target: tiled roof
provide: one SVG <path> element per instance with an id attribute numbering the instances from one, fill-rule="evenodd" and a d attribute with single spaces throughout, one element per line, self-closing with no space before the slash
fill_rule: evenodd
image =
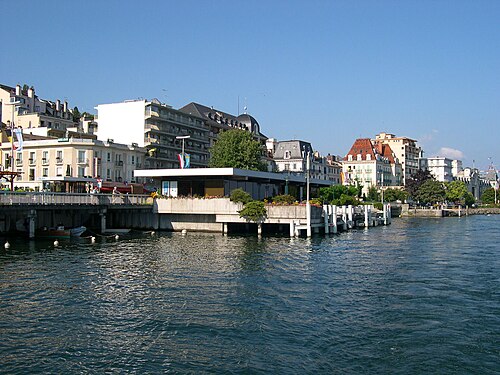
<path id="1" fill-rule="evenodd" d="M 371 155 L 371 160 L 375 160 L 376 158 L 373 145 L 369 138 L 360 138 L 355 141 L 350 150 L 345 157 L 344 160 L 347 161 L 349 155 L 352 155 L 352 159 L 355 160 L 357 159 L 357 155 L 361 154 L 361 160 L 367 160 L 366 155 Z"/>

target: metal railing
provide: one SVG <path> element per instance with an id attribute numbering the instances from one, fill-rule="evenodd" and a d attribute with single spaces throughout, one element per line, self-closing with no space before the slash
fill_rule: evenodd
<path id="1" fill-rule="evenodd" d="M 154 199 L 147 195 L 127 194 L 106 194 L 66 193 L 44 192 L 20 192 L 0 191 L 0 206 L 27 205 L 101 205 L 111 206 L 118 205 L 152 205 Z"/>

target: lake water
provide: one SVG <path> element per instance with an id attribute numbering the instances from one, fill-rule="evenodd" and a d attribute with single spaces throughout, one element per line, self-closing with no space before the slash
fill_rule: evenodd
<path id="1" fill-rule="evenodd" d="M 344 374 L 348 373 L 453 374 L 491 374 L 500 373 L 500 215 L 437 219 L 394 219 L 392 225 L 309 239 L 234 236 L 226 237 L 219 234 L 155 234 L 137 233 L 118 239 L 100 239 L 93 245 L 87 238 L 63 242 L 56 249 L 51 241 L 12 241 L 10 250 L 0 249 L 0 373 L 18 374 L 33 373 L 229 373 Z"/>

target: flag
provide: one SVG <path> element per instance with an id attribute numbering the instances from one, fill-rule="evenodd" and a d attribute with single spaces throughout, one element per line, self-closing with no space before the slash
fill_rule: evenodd
<path id="1" fill-rule="evenodd" d="M 23 146 L 22 128 L 19 127 L 14 129 L 14 133 L 16 136 L 18 143 L 17 147 L 15 148 L 17 151 L 18 152 L 22 152 Z"/>
<path id="2" fill-rule="evenodd" d="M 184 169 L 184 159 L 182 155 L 183 154 L 178 154 L 178 159 L 180 164 L 180 168 L 183 169 Z"/>
<path id="3" fill-rule="evenodd" d="M 185 154 L 185 159 L 184 168 L 190 168 L 190 154 Z"/>

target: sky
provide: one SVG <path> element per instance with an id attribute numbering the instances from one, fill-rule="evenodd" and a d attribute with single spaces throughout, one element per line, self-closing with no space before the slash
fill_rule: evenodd
<path id="1" fill-rule="evenodd" d="M 246 111 L 258 120 L 263 134 L 279 140 L 302 139 L 324 154 L 346 155 L 356 138 L 374 138 L 380 131 L 416 139 L 427 157 L 442 156 L 461 159 L 464 165 L 485 169 L 492 163 L 500 170 L 500 1 L 424 0 L 413 1 L 255 0 L 195 0 L 146 2 L 121 0 L 51 1 L 26 0 L 23 4 L 9 0 L 0 0 L 4 31 L 4 48 L 0 57 L 0 83 L 11 86 L 27 84 L 34 87 L 39 98 L 68 100 L 70 107 L 95 114 L 96 105 L 140 98 L 159 100 L 177 108 L 195 101 L 235 115 Z"/>

